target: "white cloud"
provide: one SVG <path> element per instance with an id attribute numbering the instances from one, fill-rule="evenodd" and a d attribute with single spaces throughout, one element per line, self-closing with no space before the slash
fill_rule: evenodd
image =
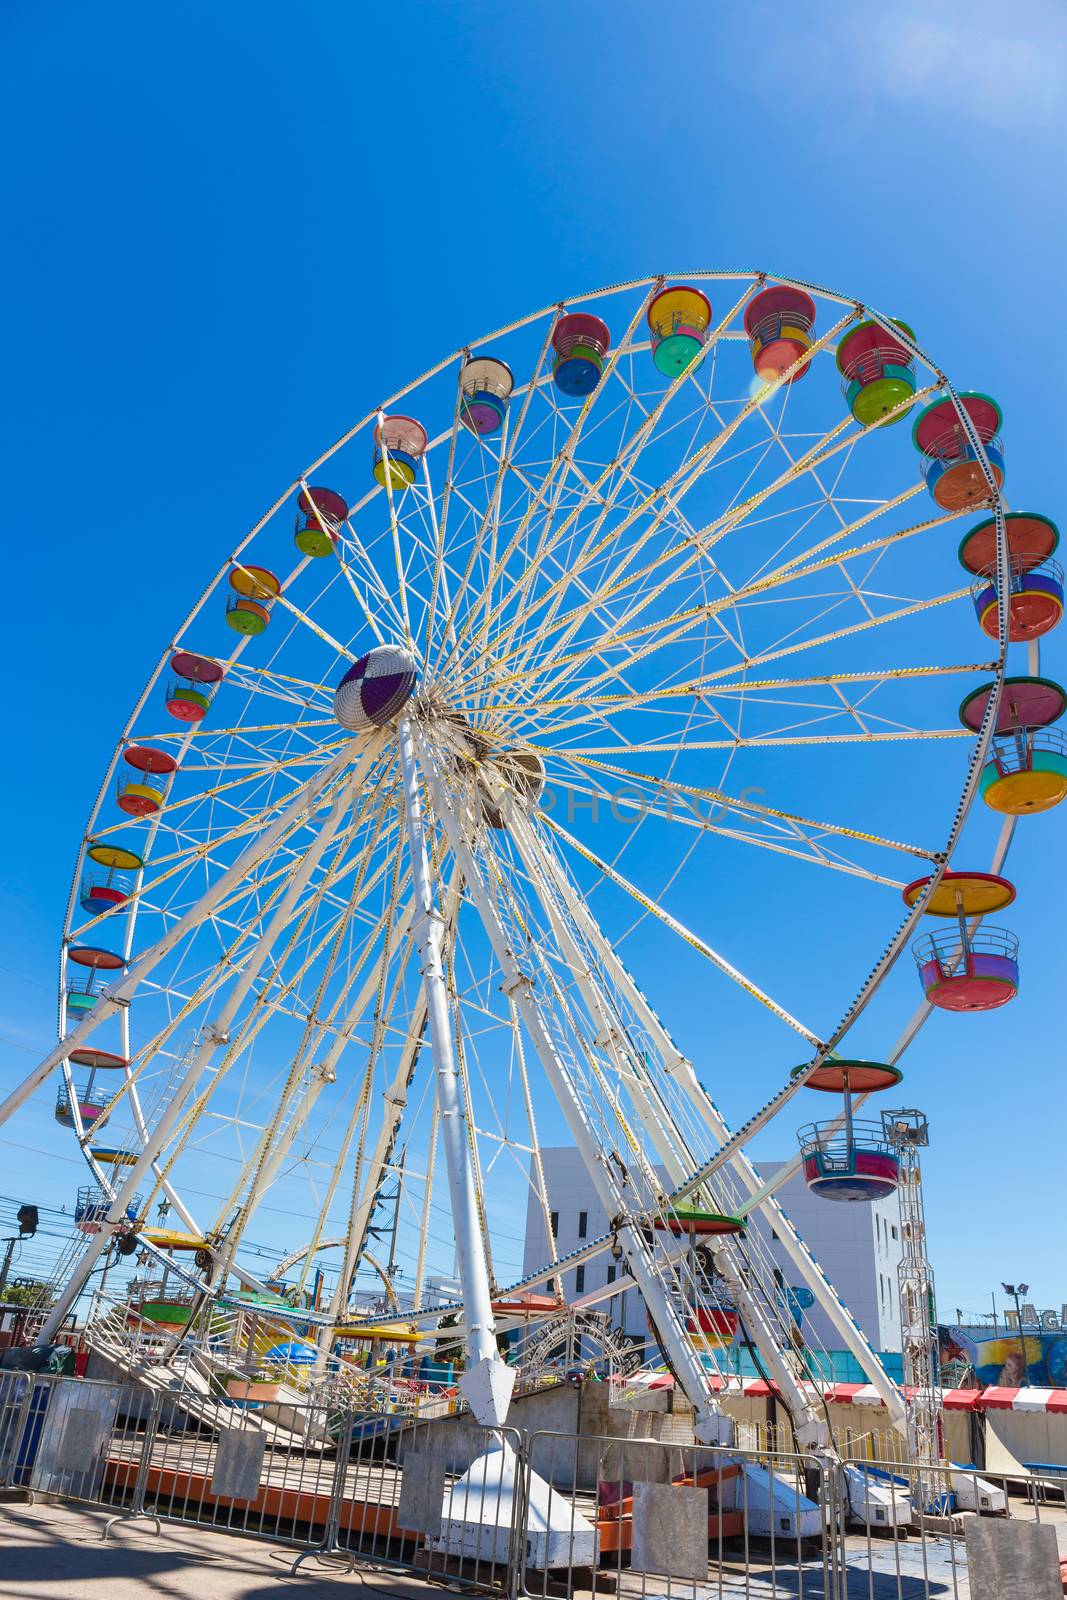
<path id="1" fill-rule="evenodd" d="M 929 109 L 1001 125 L 1042 123 L 1061 118 L 1065 81 L 1063 14 L 1046 30 L 1038 13 L 1030 19 L 1036 26 L 1009 33 L 987 26 L 973 8 L 959 7 L 953 20 L 931 16 L 929 9 L 882 17 L 876 28 L 876 65 L 870 86 L 886 98 L 908 103 L 923 103 Z M 1016 10 L 1017 23 L 1026 23 L 1025 6 Z"/>

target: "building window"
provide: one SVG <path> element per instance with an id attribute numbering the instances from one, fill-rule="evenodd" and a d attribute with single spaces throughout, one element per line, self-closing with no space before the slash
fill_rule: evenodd
<path id="1" fill-rule="evenodd" d="M 558 1239 L 559 1212 L 553 1211 L 550 1215 L 550 1221 L 551 1231 L 553 1239 Z"/>
<path id="2" fill-rule="evenodd" d="M 556 1288 L 555 1278 L 549 1278 L 546 1283 L 546 1293 L 551 1294 L 555 1294 Z"/>
<path id="3" fill-rule="evenodd" d="M 776 1267 L 773 1273 L 775 1284 L 781 1290 L 784 1286 L 784 1277 L 781 1269 Z"/>
<path id="4" fill-rule="evenodd" d="M 616 1265 L 612 1263 L 608 1265 L 607 1270 L 606 1282 L 609 1284 L 616 1282 Z"/>
<path id="5" fill-rule="evenodd" d="M 585 1265 L 580 1265 L 576 1268 L 575 1275 L 575 1293 L 580 1295 L 584 1292 L 585 1286 Z"/>
<path id="6" fill-rule="evenodd" d="M 578 1215 L 578 1239 L 584 1239 L 587 1235 L 587 1225 L 588 1217 L 586 1211 L 580 1211 Z"/>
<path id="7" fill-rule="evenodd" d="M 898 1238 L 898 1231 L 897 1226 L 893 1225 L 891 1229 L 892 1237 L 895 1242 Z"/>
<path id="8" fill-rule="evenodd" d="M 776 1242 L 779 1240 L 779 1236 L 776 1231 L 772 1227 L 771 1232 L 771 1239 Z"/>

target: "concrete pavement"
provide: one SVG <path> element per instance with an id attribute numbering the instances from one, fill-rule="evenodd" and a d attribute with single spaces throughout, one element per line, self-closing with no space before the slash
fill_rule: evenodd
<path id="1" fill-rule="evenodd" d="M 347 1576 L 339 1565 L 332 1577 L 325 1566 L 308 1560 L 295 1580 L 288 1573 L 297 1550 L 210 1529 L 164 1523 L 159 1538 L 147 1521 L 117 1527 L 105 1543 L 100 1538 L 109 1513 L 102 1509 L 39 1501 L 34 1507 L 19 1503 L 0 1504 L 0 1595 L 5 1600 L 284 1600 L 288 1594 L 306 1600 L 346 1600 L 367 1591 L 367 1600 L 441 1600 L 442 1588 L 366 1564 Z"/>

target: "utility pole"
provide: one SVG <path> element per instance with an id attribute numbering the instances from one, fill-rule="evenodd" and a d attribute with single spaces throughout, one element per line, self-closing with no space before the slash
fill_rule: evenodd
<path id="1" fill-rule="evenodd" d="M 36 1233 L 39 1221 L 38 1208 L 31 1204 L 22 1204 L 19 1209 L 16 1218 L 19 1228 L 19 1233 L 6 1239 L 7 1247 L 0 1273 L 0 1299 L 2 1297 L 7 1285 L 15 1244 L 28 1237 L 32 1237 Z"/>
<path id="2" fill-rule="evenodd" d="M 2 1266 L 0 1270 L 0 1299 L 2 1297 L 7 1285 L 15 1245 L 18 1241 L 19 1236 L 8 1236 L 6 1242 L 7 1246 Z"/>
<path id="3" fill-rule="evenodd" d="M 1020 1349 L 1021 1361 L 1020 1386 L 1029 1386 L 1028 1362 L 1025 1339 L 1023 1332 L 1022 1316 L 1020 1302 L 1021 1296 L 1029 1292 L 1029 1285 L 1025 1283 L 1013 1284 L 1003 1283 L 1002 1287 L 1005 1293 L 1014 1300 L 1016 1315 L 1016 1325 Z"/>

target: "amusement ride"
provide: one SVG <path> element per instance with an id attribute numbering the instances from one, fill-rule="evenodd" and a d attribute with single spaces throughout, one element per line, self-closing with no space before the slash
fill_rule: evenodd
<path id="1" fill-rule="evenodd" d="M 1067 795 L 1064 690 L 1041 672 L 1040 641 L 1063 614 L 1056 525 L 1042 513 L 1009 510 L 1000 406 L 986 394 L 955 389 L 908 325 L 832 291 L 759 273 L 710 272 L 629 283 L 552 305 L 462 349 L 376 406 L 298 476 L 225 559 L 167 645 L 113 752 L 79 847 L 60 955 L 59 1043 L 2 1105 L 5 1120 L 46 1080 L 56 1081 L 55 1115 L 87 1163 L 74 1231 L 37 1332 L 47 1344 L 110 1255 L 136 1256 L 145 1271 L 135 1321 L 155 1334 L 157 1360 L 184 1347 L 247 1383 L 339 1392 L 400 1412 L 443 1315 L 427 1283 L 434 1267 L 458 1280 L 448 1334 L 462 1354 L 456 1387 L 478 1422 L 497 1427 L 569 1316 L 600 1332 L 607 1365 L 618 1356 L 595 1294 L 563 1298 L 568 1273 L 599 1256 L 616 1263 L 647 1309 L 651 1349 L 693 1405 L 700 1440 L 729 1444 L 732 1426 L 718 1402 L 730 1346 L 743 1339 L 776 1389 L 801 1447 L 828 1447 L 813 1317 L 826 1321 L 918 1452 L 940 1455 L 920 1212 L 909 1192 L 912 1387 L 901 1391 L 775 1199 L 795 1171 L 830 1204 L 891 1196 L 926 1134 L 917 1113 L 877 1115 L 867 1099 L 899 1088 L 904 1053 L 934 1011 L 979 1013 L 1014 1001 L 1021 980 L 1018 941 L 998 920 L 1016 896 L 1003 870 L 1016 823 Z M 542 1140 L 575 1144 L 609 1228 L 559 1260 L 540 1151 Z M 756 1133 L 817 1100 L 827 1108 L 774 1179 L 761 1179 L 746 1150 Z M 544 1270 L 517 1282 L 498 1274 L 498 1230 L 519 1231 L 530 1199 L 544 1226 Z M 380 1201 L 391 1184 L 415 1260 L 402 1290 L 376 1254 Z M 86 1337 L 135 1365 L 129 1305 L 97 1292 Z M 774 1061 L 778 1090 L 734 1130 L 713 1095 Z M 684 985 L 700 996 L 699 1048 L 680 1049 L 664 1018 Z M 910 958 L 918 973 L 897 1041 L 874 1053 L 858 1037 L 891 1017 Z M 286 1217 L 273 1275 L 243 1247 Z M 385 1313 L 359 1307 L 353 1283 L 368 1266 L 381 1276 Z M 961 844 L 972 805 L 994 825 L 982 860 Z M 786 1303 L 767 1240 L 773 1229 L 797 1289 Z M 338 1262 L 329 1294 L 308 1291 L 326 1252 Z"/>

